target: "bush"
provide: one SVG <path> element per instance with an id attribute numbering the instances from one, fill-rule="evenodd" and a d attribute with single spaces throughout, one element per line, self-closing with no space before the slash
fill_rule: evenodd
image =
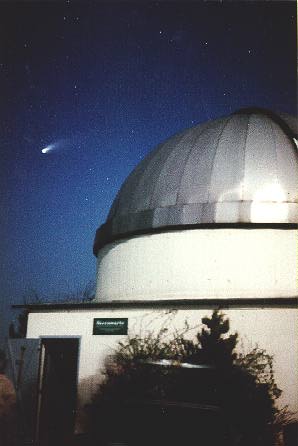
<path id="1" fill-rule="evenodd" d="M 126 342 L 120 342 L 116 353 L 107 363 L 105 369 L 105 378 L 89 407 L 90 425 L 96 444 L 106 444 L 113 437 L 130 445 L 139 444 L 164 445 L 187 444 L 200 439 L 204 445 L 273 446 L 276 436 L 282 425 L 276 421 L 282 418 L 276 406 L 276 401 L 281 393 L 274 380 L 273 357 L 257 347 L 247 354 L 237 354 L 235 350 L 238 340 L 238 334 L 229 334 L 229 322 L 222 313 L 215 310 L 210 318 L 206 317 L 202 319 L 204 326 L 194 341 L 186 339 L 183 334 L 177 332 L 169 339 L 166 328 L 155 334 L 151 333 L 144 337 L 136 336 L 127 338 Z M 284 408 L 284 420 L 288 412 Z M 118 434 L 114 433 L 116 425 Z"/>

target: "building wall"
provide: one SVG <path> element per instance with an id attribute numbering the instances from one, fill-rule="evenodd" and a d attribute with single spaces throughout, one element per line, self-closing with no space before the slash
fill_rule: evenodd
<path id="1" fill-rule="evenodd" d="M 84 430 L 84 407 L 98 387 L 101 380 L 106 358 L 115 351 L 119 340 L 124 340 L 126 336 L 93 335 L 93 319 L 99 317 L 128 317 L 128 335 L 138 334 L 143 335 L 150 330 L 156 332 L 162 327 L 166 327 L 170 332 L 184 328 L 184 322 L 187 321 L 191 329 L 187 334 L 191 339 L 201 327 L 201 318 L 211 314 L 211 309 L 200 309 L 196 308 L 163 310 L 158 309 L 123 308 L 107 309 L 58 310 L 33 312 L 29 314 L 27 337 L 32 338 L 55 336 L 59 337 L 74 336 L 80 337 L 79 367 L 78 378 L 78 403 L 77 432 Z M 230 320 L 231 333 L 237 331 L 239 335 L 238 351 L 247 352 L 257 345 L 265 350 L 274 357 L 274 366 L 277 385 L 282 389 L 283 393 L 279 400 L 280 407 L 288 403 L 291 410 L 298 411 L 298 394 L 293 390 L 298 388 L 298 311 L 294 309 L 273 309 L 240 308 L 222 310 Z"/>
<path id="2" fill-rule="evenodd" d="M 253 229 L 191 229 L 157 234 L 137 236 L 108 244 L 98 252 L 98 266 L 96 300 L 100 302 L 114 300 L 138 300 L 204 298 L 257 298 L 297 296 L 298 246 L 298 230 L 278 229 Z"/>

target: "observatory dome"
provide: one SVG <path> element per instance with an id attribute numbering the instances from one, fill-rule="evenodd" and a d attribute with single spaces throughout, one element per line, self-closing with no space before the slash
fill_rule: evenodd
<path id="1" fill-rule="evenodd" d="M 170 138 L 156 147 L 131 173 L 122 186 L 112 206 L 106 222 L 98 229 L 94 245 L 95 255 L 103 245 L 119 238 L 123 238 L 142 233 L 149 233 L 168 228 L 172 229 L 191 226 L 222 224 L 241 224 L 270 223 L 279 224 L 298 223 L 298 154 L 294 139 L 296 120 L 286 115 L 281 117 L 263 109 L 243 109 L 229 116 L 197 125 Z"/>

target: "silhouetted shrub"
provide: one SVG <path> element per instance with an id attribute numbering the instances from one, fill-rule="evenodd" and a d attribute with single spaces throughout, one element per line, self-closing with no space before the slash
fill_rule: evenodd
<path id="1" fill-rule="evenodd" d="M 129 445 L 156 445 L 171 446 L 181 444 L 187 445 L 199 440 L 206 446 L 224 445 L 231 446 L 274 446 L 276 436 L 282 425 L 276 422 L 280 413 L 275 404 L 281 393 L 274 380 L 273 357 L 257 347 L 247 354 L 236 354 L 235 349 L 238 339 L 237 333 L 229 335 L 229 322 L 219 311 L 214 311 L 210 318 L 206 317 L 202 319 L 204 326 L 193 341 L 185 338 L 183 334 L 176 333 L 172 338 L 168 338 L 165 328 L 156 334 L 151 333 L 144 337 L 136 336 L 127 338 L 126 342 L 120 342 L 115 355 L 108 359 L 105 370 L 105 378 L 89 407 L 90 427 L 95 444 L 107 445 L 112 438 L 116 441 L 123 441 Z M 288 412 L 284 409 L 285 417 Z"/>

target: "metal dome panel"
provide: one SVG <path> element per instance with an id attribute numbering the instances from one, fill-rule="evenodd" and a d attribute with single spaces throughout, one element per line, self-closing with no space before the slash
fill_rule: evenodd
<path id="1" fill-rule="evenodd" d="M 258 223 L 287 224 L 298 223 L 298 157 L 293 138 L 294 134 L 285 121 L 269 112 L 262 111 L 257 110 L 243 110 L 228 117 L 198 125 L 170 138 L 155 149 L 134 169 L 122 186 L 113 204 L 106 222 L 97 232 L 94 247 L 95 253 L 105 244 L 117 238 L 164 228 L 189 225 L 224 224 L 251 224 Z"/>

